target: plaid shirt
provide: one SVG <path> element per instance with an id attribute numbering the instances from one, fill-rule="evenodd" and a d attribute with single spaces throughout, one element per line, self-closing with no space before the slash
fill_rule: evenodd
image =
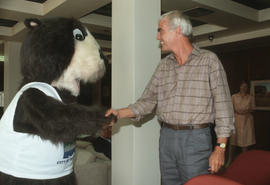
<path id="1" fill-rule="evenodd" d="M 211 122 L 211 123 L 215 122 L 216 124 L 215 130 L 218 137 L 229 137 L 234 129 L 234 118 L 232 102 L 225 71 L 221 63 L 215 54 L 207 50 L 200 49 L 194 44 L 194 48 L 189 56 L 187 61 L 184 65 L 180 66 L 172 53 L 161 60 L 143 93 L 136 103 L 129 105 L 129 107 L 136 116 L 136 120 L 140 120 L 143 116 L 151 113 L 155 111 L 159 120 L 172 124 L 199 124 Z"/>

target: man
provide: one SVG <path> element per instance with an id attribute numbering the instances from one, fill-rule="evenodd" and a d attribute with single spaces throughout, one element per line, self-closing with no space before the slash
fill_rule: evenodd
<path id="1" fill-rule="evenodd" d="M 200 49 L 195 45 L 191 44 L 192 28 L 190 21 L 178 11 L 172 11 L 161 16 L 159 23 L 157 38 L 160 42 L 161 50 L 172 52 L 169 55 L 162 59 L 153 75 L 142 96 L 135 104 L 131 104 L 127 108 L 117 109 L 111 109 L 107 111 L 106 116 L 113 114 L 120 118 L 135 117 L 138 121 L 145 115 L 155 111 L 162 126 L 160 134 L 160 164 L 162 180 L 162 185 L 175 185 L 183 184 L 191 178 L 198 175 L 217 172 L 224 163 L 225 146 L 228 138 L 234 129 L 233 122 L 233 109 L 225 72 L 221 63 L 215 54 L 209 51 Z M 212 152 L 212 145 L 209 125 L 215 122 L 216 125 L 215 130 L 217 137 L 217 145 Z"/>

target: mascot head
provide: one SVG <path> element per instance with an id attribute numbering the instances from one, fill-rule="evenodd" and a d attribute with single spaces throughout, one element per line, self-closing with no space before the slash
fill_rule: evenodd
<path id="1" fill-rule="evenodd" d="M 21 70 L 23 77 L 22 85 L 31 82 L 43 82 L 48 83 L 60 89 L 64 89 L 70 91 L 73 96 L 78 96 L 80 91 L 80 82 L 94 82 L 101 78 L 105 71 L 105 67 L 104 62 L 105 58 L 101 51 L 100 47 L 94 38 L 90 33 L 87 28 L 78 21 L 70 18 L 54 18 L 41 21 L 37 19 L 26 19 L 25 24 L 29 31 L 26 36 L 22 45 L 21 54 Z"/>

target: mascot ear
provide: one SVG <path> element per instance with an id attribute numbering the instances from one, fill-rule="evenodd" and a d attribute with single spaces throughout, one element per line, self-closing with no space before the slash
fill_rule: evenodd
<path id="1" fill-rule="evenodd" d="M 41 25 L 41 21 L 39 19 L 33 18 L 28 18 L 30 19 L 25 19 L 24 23 L 26 27 L 32 29 L 36 27 Z"/>

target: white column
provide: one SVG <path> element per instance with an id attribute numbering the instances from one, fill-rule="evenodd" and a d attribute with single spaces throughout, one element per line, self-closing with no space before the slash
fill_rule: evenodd
<path id="1" fill-rule="evenodd" d="M 13 42 L 9 41 L 4 43 L 4 54 L 5 58 L 4 65 L 4 108 L 6 108 L 18 90 L 19 87 L 21 82 L 22 76 L 20 70 L 20 53 L 21 43 L 19 42 Z"/>
<path id="2" fill-rule="evenodd" d="M 144 89 L 151 77 L 156 67 L 160 60 L 160 50 L 156 38 L 158 22 L 161 10 L 160 5 L 160 0 L 113 0 L 112 3 L 112 108 L 118 108 L 125 107 L 134 102 L 140 97 Z M 131 125 L 129 120 L 123 120 L 113 127 L 112 148 L 112 185 L 160 185 L 159 155 L 158 149 L 159 137 L 159 125 L 156 118 L 140 126 Z"/>

